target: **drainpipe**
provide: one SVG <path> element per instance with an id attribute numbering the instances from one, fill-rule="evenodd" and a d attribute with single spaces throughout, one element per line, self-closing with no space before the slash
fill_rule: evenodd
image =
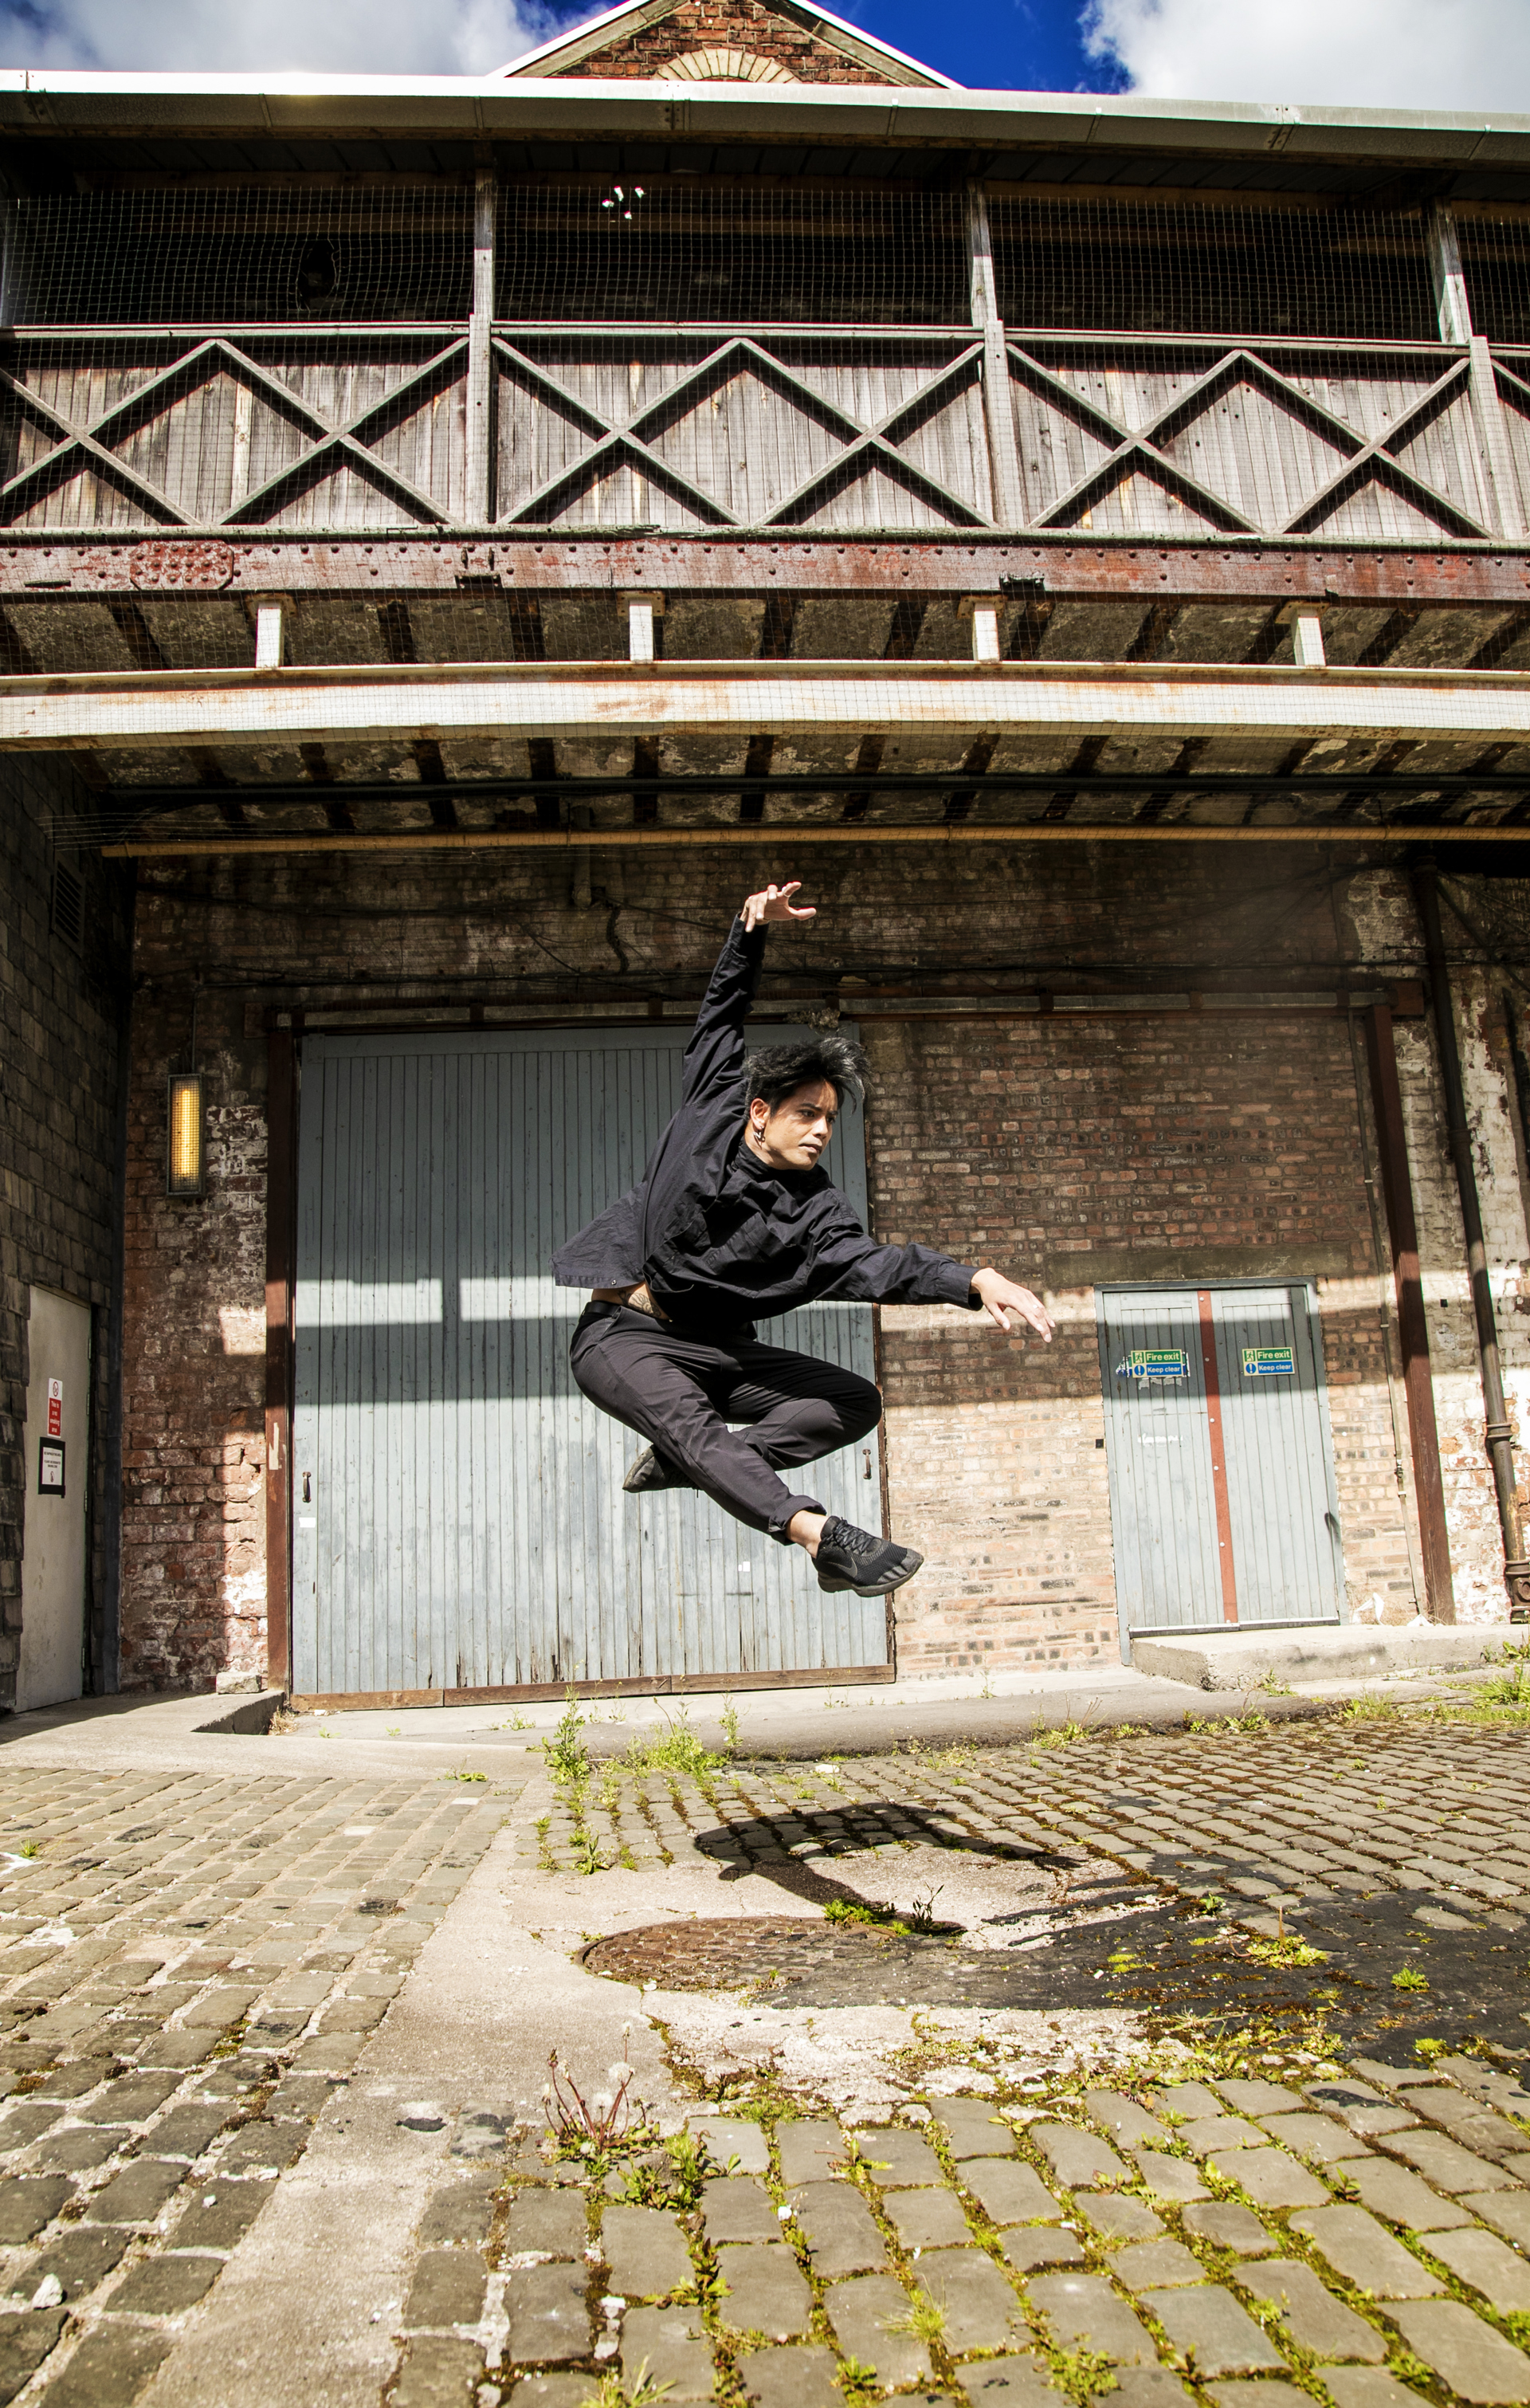
<path id="1" fill-rule="evenodd" d="M 1511 1439 L 1503 1387 L 1499 1346 L 1467 1122 L 1450 981 L 1439 914 L 1436 866 L 1425 860 L 1414 868 L 1413 881 L 1423 933 L 1445 1098 L 1450 1146 L 1457 1181 L 1475 1314 L 1482 1391 L 1486 1415 L 1485 1439 L 1494 1478 L 1504 1552 L 1504 1573 L 1511 1623 L 1530 1622 L 1530 1560 L 1523 1555 Z"/>

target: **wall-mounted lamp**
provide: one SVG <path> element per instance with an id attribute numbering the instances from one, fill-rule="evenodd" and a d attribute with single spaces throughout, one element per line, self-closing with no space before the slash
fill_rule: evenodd
<path id="1" fill-rule="evenodd" d="M 171 1071 L 167 1084 L 167 1136 L 166 1193 L 173 1197 L 201 1197 L 205 1191 L 206 1167 L 205 1125 L 202 1073 Z"/>

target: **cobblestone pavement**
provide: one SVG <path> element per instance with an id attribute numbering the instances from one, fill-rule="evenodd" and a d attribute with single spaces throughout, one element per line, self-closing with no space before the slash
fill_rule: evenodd
<path id="1" fill-rule="evenodd" d="M 576 2132 L 508 2135 L 505 2163 L 458 2173 L 423 2222 L 390 2408 L 561 2408 L 657 2396 L 801 2408 L 898 2396 L 948 2408 L 1383 2408 L 1530 2402 L 1530 2097 L 1519 2077 L 1530 2042 L 1525 1826 L 1530 1755 L 1519 1731 L 1419 1728 L 1385 1717 L 1276 1735 L 1083 1741 L 1072 1746 L 622 1777 L 536 1786 L 522 1799 L 516 1842 L 528 1874 L 690 1863 L 778 1879 L 798 1915 L 623 1928 L 584 1953 L 663 2023 L 695 1991 L 736 1984 L 741 2011 L 862 2005 L 920 1996 L 948 2007 L 1111 2003 L 1118 2028 L 1093 2076 L 1079 2049 L 1012 2042 L 1013 2015 L 932 2023 L 925 2068 L 908 2068 L 902 2104 L 874 2120 L 826 2114 L 779 2072 L 777 2050 L 708 2072 L 686 2135 L 579 2150 Z M 922 1902 L 930 1929 L 800 1920 L 802 1905 Z"/>
<path id="2" fill-rule="evenodd" d="M 1074 1742 L 780 1765 L 603 1768 L 560 1784 L 525 1756 L 508 1779 L 347 1777 L 288 1777 L 0 1769 L 0 2398 L 63 2408 L 150 2408 L 179 2339 L 217 2319 L 220 2274 L 385 2026 L 415 1957 L 508 1817 L 497 1852 L 530 1936 L 582 1957 L 590 1994 L 666 2031 L 688 2115 L 593 2146 L 465 2107 L 440 2150 L 402 2287 L 390 2272 L 386 2408 L 563 2408 L 717 2400 L 734 2408 L 866 2408 L 886 2395 L 953 2408 L 1455 2408 L 1530 2401 L 1530 1883 L 1523 1856 L 1530 1756 L 1523 1732 L 1366 1717 L 1269 1732 L 1075 1736 Z M 803 2074 L 786 2037 L 815 2030 L 821 2062 L 903 2000 L 895 2085 L 873 2114 Z"/>
<path id="3" fill-rule="evenodd" d="M 42 2395 L 56 2408 L 114 2408 L 134 2399 L 171 2349 L 185 2314 L 209 2292 L 285 2169 L 299 2159 L 332 2087 L 342 2085 L 422 1945 L 504 1817 L 480 1786 L 432 1781 L 210 1779 L 205 1774 L 90 1774 L 5 1769 L 0 1779 L 0 2401 Z"/>

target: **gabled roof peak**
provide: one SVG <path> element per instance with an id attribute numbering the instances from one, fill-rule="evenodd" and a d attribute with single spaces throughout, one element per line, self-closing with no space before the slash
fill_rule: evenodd
<path id="1" fill-rule="evenodd" d="M 520 57 L 501 70 L 506 78 L 622 78 L 694 82 L 777 82 L 919 85 L 958 90 L 950 79 L 823 9 L 803 7 L 798 0 L 622 0 L 622 4 Z"/>

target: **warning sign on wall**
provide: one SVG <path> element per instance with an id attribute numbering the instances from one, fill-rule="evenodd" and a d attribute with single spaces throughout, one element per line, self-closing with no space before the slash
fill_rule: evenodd
<path id="1" fill-rule="evenodd" d="M 47 1434 L 50 1439 L 62 1437 L 63 1392 L 63 1381 L 51 1378 L 48 1383 Z"/>

